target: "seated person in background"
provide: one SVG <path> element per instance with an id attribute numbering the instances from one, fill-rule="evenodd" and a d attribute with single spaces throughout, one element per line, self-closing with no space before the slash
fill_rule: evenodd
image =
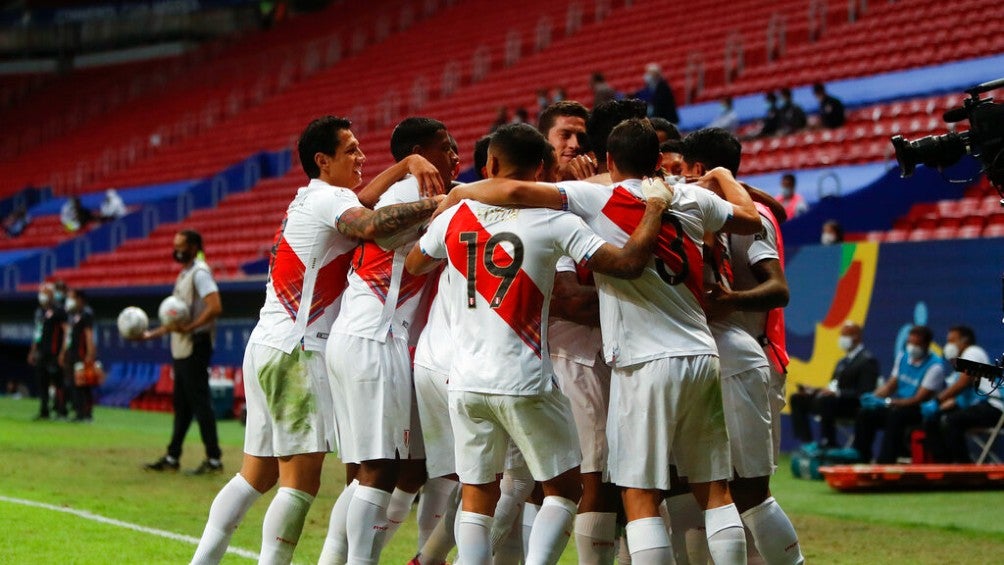
<path id="1" fill-rule="evenodd" d="M 20 236 L 30 223 L 31 219 L 27 212 L 26 208 L 22 205 L 11 212 L 3 221 L 3 228 L 10 238 L 14 238 Z"/>
<path id="2" fill-rule="evenodd" d="M 834 129 L 843 126 L 846 120 L 844 105 L 840 100 L 827 93 L 825 87 L 822 83 L 815 83 L 813 86 L 813 93 L 819 103 L 819 115 L 820 125 L 825 128 Z"/>
<path id="3" fill-rule="evenodd" d="M 1001 416 L 1004 405 L 1000 391 L 994 391 L 991 383 L 987 379 L 980 380 L 979 393 L 973 388 L 974 377 L 962 371 L 955 371 L 946 381 L 950 385 L 929 403 L 936 412 L 925 421 L 925 445 L 932 458 L 939 463 L 972 463 L 964 433 L 970 428 L 994 426 Z M 976 344 L 976 335 L 970 327 L 960 325 L 949 329 L 943 353 L 946 361 L 952 363 L 958 358 L 985 364 L 991 364 L 989 356 L 983 348 Z"/>
<path id="4" fill-rule="evenodd" d="M 105 197 L 101 204 L 100 209 L 99 217 L 102 222 L 113 221 L 127 214 L 127 209 L 122 198 L 115 189 L 108 189 L 105 194 Z"/>
<path id="5" fill-rule="evenodd" d="M 780 133 L 787 134 L 796 132 L 805 128 L 807 124 L 807 117 L 802 107 L 793 101 L 791 89 L 786 87 L 779 90 L 781 103 L 778 109 L 779 117 L 779 121 L 778 128 Z"/>
<path id="6" fill-rule="evenodd" d="M 66 230 L 70 232 L 74 232 L 83 228 L 89 222 L 93 219 L 93 215 L 91 211 L 83 207 L 79 197 L 73 196 L 66 201 L 62 207 L 60 213 L 60 219 L 61 223 Z"/>
<path id="7" fill-rule="evenodd" d="M 820 416 L 821 430 L 820 447 L 836 447 L 836 419 L 841 418 L 855 418 L 859 412 L 861 395 L 872 392 L 876 386 L 880 369 L 878 360 L 864 346 L 861 339 L 862 327 L 852 321 L 848 321 L 842 326 L 838 345 L 846 354 L 837 364 L 829 385 L 824 388 L 809 387 L 799 384 L 797 392 L 790 396 L 791 418 L 795 436 L 803 443 L 813 442 L 809 419 L 812 413 Z"/>
<path id="8" fill-rule="evenodd" d="M 945 372 L 943 358 L 929 351 L 933 335 L 930 329 L 924 326 L 913 326 L 909 332 L 905 353 L 901 353 L 896 360 L 890 379 L 872 393 L 861 395 L 861 409 L 855 421 L 855 432 L 854 447 L 860 454 L 863 461 L 870 461 L 876 432 L 881 429 L 885 431 L 876 464 L 894 464 L 904 443 L 904 435 L 908 428 L 921 424 L 922 419 L 920 405 L 933 397 L 944 388 Z"/>
<path id="9" fill-rule="evenodd" d="M 733 102 L 731 97 L 726 96 L 722 98 L 720 102 L 721 108 L 721 113 L 707 126 L 710 128 L 723 128 L 731 133 L 735 133 L 739 125 L 739 118 L 733 107 Z"/>
<path id="10" fill-rule="evenodd" d="M 761 129 L 757 135 L 759 137 L 771 136 L 777 133 L 779 127 L 780 119 L 779 109 L 777 105 L 777 99 L 776 95 L 773 91 L 769 91 L 765 95 L 766 111 L 762 123 Z"/>
<path id="11" fill-rule="evenodd" d="M 842 226 L 838 221 L 832 219 L 826 221 L 823 225 L 821 230 L 820 243 L 823 245 L 841 244 L 844 240 L 844 232 Z"/>
<path id="12" fill-rule="evenodd" d="M 784 208 L 789 220 L 807 211 L 808 205 L 802 196 L 796 193 L 796 179 L 794 175 L 790 173 L 785 173 L 781 179 L 781 184 L 782 190 L 776 199 Z"/>

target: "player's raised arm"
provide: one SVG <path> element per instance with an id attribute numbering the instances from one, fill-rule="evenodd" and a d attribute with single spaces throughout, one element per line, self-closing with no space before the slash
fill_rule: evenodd
<path id="1" fill-rule="evenodd" d="M 729 170 L 723 167 L 716 167 L 704 175 L 698 180 L 698 184 L 717 192 L 728 202 L 732 205 L 733 210 L 722 229 L 728 232 L 747 235 L 755 234 L 761 230 L 760 216 L 756 209 L 749 192 L 739 184 Z"/>
<path id="2" fill-rule="evenodd" d="M 442 178 L 437 168 L 423 156 L 417 154 L 413 154 L 392 165 L 375 177 L 361 190 L 357 194 L 359 201 L 368 208 L 373 208 L 385 192 L 394 184 L 404 178 L 406 174 L 412 174 L 418 182 L 421 196 L 429 197 L 444 193 L 445 191 Z"/>
<path id="3" fill-rule="evenodd" d="M 548 208 L 558 210 L 563 209 L 564 201 L 562 194 L 554 184 L 517 180 L 497 177 L 483 180 L 454 188 L 441 206 L 440 212 L 454 205 L 464 199 L 474 200 L 491 206 L 510 206 Z"/>
<path id="4" fill-rule="evenodd" d="M 661 226 L 662 215 L 668 206 L 667 201 L 661 198 L 649 198 L 646 202 L 646 210 L 641 220 L 631 235 L 629 239 L 622 248 L 606 243 L 594 252 L 587 262 L 587 266 L 594 271 L 619 278 L 631 279 L 639 277 L 643 272 L 651 257 Z"/>

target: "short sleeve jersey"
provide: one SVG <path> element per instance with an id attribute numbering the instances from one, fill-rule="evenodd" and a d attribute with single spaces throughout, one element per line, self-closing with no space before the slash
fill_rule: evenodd
<path id="1" fill-rule="evenodd" d="M 711 354 L 717 355 L 717 348 L 708 326 L 703 308 L 704 278 L 703 232 L 720 230 L 731 214 L 731 206 L 711 192 L 696 186 L 678 184 L 663 223 L 654 256 L 638 279 L 626 280 L 595 274 L 600 300 L 600 313 L 605 358 L 609 365 L 622 367 L 665 357 Z M 630 179 L 614 186 L 604 186 L 581 182 L 558 183 L 559 190 L 566 196 L 568 210 L 583 218 L 599 236 L 615 245 L 623 246 L 643 216 L 646 207 L 640 187 L 641 180 Z"/>
<path id="2" fill-rule="evenodd" d="M 338 219 L 345 211 L 362 206 L 352 190 L 330 185 L 318 179 L 312 179 L 308 185 L 300 189 L 289 206 L 272 248 L 265 303 L 250 341 L 290 352 L 298 345 L 309 351 L 323 351 L 331 327 L 338 312 L 338 302 L 346 286 L 346 277 L 357 241 L 340 233 L 337 228 Z"/>
<path id="3" fill-rule="evenodd" d="M 420 241 L 422 251 L 429 257 L 449 260 L 450 282 L 443 297 L 450 301 L 451 330 L 455 346 L 449 390 L 514 395 L 537 395 L 551 391 L 555 385 L 547 348 L 547 317 L 556 261 L 565 254 L 578 263 L 586 260 L 604 243 L 580 219 L 570 214 L 550 210 L 497 208 L 466 200 L 436 218 Z"/>
<path id="4" fill-rule="evenodd" d="M 372 339 L 382 343 L 391 336 L 407 340 L 426 282 L 426 275 L 413 276 L 404 269 L 404 261 L 418 234 L 417 230 L 410 230 L 402 238 L 398 238 L 394 248 L 387 249 L 375 242 L 363 242 L 355 252 L 341 309 L 332 332 Z M 375 207 L 377 209 L 394 204 L 413 202 L 420 200 L 418 182 L 412 177 L 408 177 L 394 185 L 383 194 Z"/>

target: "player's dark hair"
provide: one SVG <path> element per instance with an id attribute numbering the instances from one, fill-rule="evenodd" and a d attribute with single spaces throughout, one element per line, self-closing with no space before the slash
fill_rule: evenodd
<path id="1" fill-rule="evenodd" d="M 909 335 L 919 337 L 928 347 L 933 340 L 933 333 L 928 327 L 920 325 L 915 325 L 909 330 Z"/>
<path id="2" fill-rule="evenodd" d="M 646 120 L 634 118 L 619 123 L 611 132 L 607 141 L 607 151 L 621 174 L 630 178 L 641 178 L 653 175 L 660 161 L 660 157 L 658 137 L 655 131 Z"/>
<path id="3" fill-rule="evenodd" d="M 482 178 L 482 169 L 484 169 L 487 163 L 488 153 L 488 148 L 491 141 L 491 135 L 485 135 L 475 142 L 473 155 L 474 167 L 474 171 L 478 178 Z"/>
<path id="4" fill-rule="evenodd" d="M 551 128 L 553 128 L 558 117 L 577 117 L 587 121 L 589 117 L 589 113 L 586 107 L 579 102 L 567 100 L 562 100 L 546 107 L 541 113 L 538 119 L 538 129 L 543 135 L 547 136 Z"/>
<path id="5" fill-rule="evenodd" d="M 656 132 L 661 132 L 665 134 L 667 138 L 667 141 L 678 140 L 682 138 L 678 128 L 673 124 L 664 118 L 658 117 L 650 117 L 649 121 L 651 125 Z"/>
<path id="6" fill-rule="evenodd" d="M 546 143 L 546 150 L 543 156 L 543 167 L 546 174 L 550 176 L 557 166 L 557 158 L 554 151 L 555 151 L 554 146 L 547 142 Z"/>
<path id="7" fill-rule="evenodd" d="M 297 148 L 301 166 L 308 178 L 312 179 L 320 177 L 320 170 L 313 157 L 318 153 L 333 156 L 338 149 L 339 131 L 351 129 L 351 122 L 347 119 L 328 115 L 313 120 L 301 134 L 297 143 Z"/>
<path id="8" fill-rule="evenodd" d="M 950 328 L 949 332 L 956 332 L 968 345 L 972 345 L 976 344 L 976 336 L 974 331 L 971 327 L 963 325 L 958 325 Z"/>
<path id="9" fill-rule="evenodd" d="M 793 174 L 789 173 L 784 173 L 781 178 L 782 182 L 787 180 L 791 182 L 792 187 L 796 187 L 796 178 Z"/>
<path id="10" fill-rule="evenodd" d="M 729 170 L 734 175 L 738 175 L 741 161 L 741 142 L 730 132 L 721 128 L 703 128 L 690 133 L 682 139 L 679 145 L 679 152 L 686 163 L 691 166 L 699 162 L 708 170 L 718 167 L 723 167 Z"/>
<path id="11" fill-rule="evenodd" d="M 528 174 L 536 170 L 546 158 L 546 153 L 552 150 L 543 135 L 535 128 L 527 124 L 508 124 L 497 129 L 492 135 L 489 150 L 506 163 L 514 168 L 521 174 Z"/>
<path id="12" fill-rule="evenodd" d="M 598 161 L 605 162 L 607 151 L 607 139 L 614 128 L 623 121 L 634 118 L 645 118 L 647 114 L 647 105 L 644 101 L 636 99 L 628 99 L 624 100 L 613 100 L 602 103 L 592 110 L 587 123 L 587 135 L 591 149 L 594 153 Z"/>
<path id="13" fill-rule="evenodd" d="M 424 117 L 408 117 L 401 121 L 392 132 L 390 143 L 390 148 L 395 161 L 401 161 L 413 152 L 415 146 L 423 146 L 430 142 L 439 130 L 445 130 L 446 126 L 441 122 L 432 118 Z"/>
<path id="14" fill-rule="evenodd" d="M 199 251 L 203 251 L 203 239 L 200 233 L 194 230 L 188 229 L 181 230 L 177 233 L 183 236 L 187 244 L 196 247 Z"/>

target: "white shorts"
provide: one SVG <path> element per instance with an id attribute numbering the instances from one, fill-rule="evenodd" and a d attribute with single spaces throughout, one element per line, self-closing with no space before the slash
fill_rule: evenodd
<path id="1" fill-rule="evenodd" d="M 771 413 L 773 450 L 774 462 L 778 460 L 780 453 L 781 431 L 781 414 L 786 405 L 786 373 L 778 372 L 771 367 L 770 373 L 769 398 Z"/>
<path id="2" fill-rule="evenodd" d="M 415 395 L 422 428 L 426 459 L 426 465 L 429 478 L 436 478 L 456 473 L 454 437 L 449 415 L 448 376 L 417 365 L 414 368 L 414 377 Z"/>
<path id="3" fill-rule="evenodd" d="M 770 368 L 765 366 L 748 370 L 722 379 L 722 395 L 726 422 L 729 436 L 732 464 L 738 477 L 747 478 L 761 477 L 771 475 L 775 469 L 774 462 L 770 403 L 768 399 L 769 394 Z"/>
<path id="4" fill-rule="evenodd" d="M 390 339 L 384 343 L 360 337 L 334 333 L 330 336 L 327 345 L 327 355 L 332 397 L 340 397 L 335 406 L 335 423 L 341 460 L 345 463 L 410 457 L 412 409 L 412 378 L 407 342 L 401 339 Z"/>
<path id="5" fill-rule="evenodd" d="M 247 414 L 247 422 L 245 433 L 244 452 L 257 457 L 275 457 L 331 451 L 334 441 L 334 432 L 331 420 L 332 400 L 323 353 L 314 351 L 304 351 L 298 348 L 288 354 L 269 346 L 251 343 L 246 347 L 243 365 Z"/>
<path id="6" fill-rule="evenodd" d="M 505 470 L 510 438 L 520 451 L 533 478 L 538 481 L 549 480 L 579 465 L 581 458 L 574 422 L 568 400 L 556 389 L 542 395 L 524 396 L 499 395 L 457 391 L 449 392 L 450 416 L 456 444 L 455 452 L 457 471 L 461 482 L 467 484 L 484 484 L 492 482 Z"/>
<path id="7" fill-rule="evenodd" d="M 582 456 L 581 472 L 585 473 L 596 472 L 602 473 L 606 470 L 607 450 L 606 430 L 610 391 L 611 370 L 603 360 L 601 352 L 592 367 L 561 357 L 551 356 L 552 364 L 562 392 L 569 400 L 577 429 Z"/>
<path id="8" fill-rule="evenodd" d="M 607 433 L 610 453 L 608 460 L 611 482 L 627 488 L 670 490 L 669 466 L 675 463 L 680 475 L 696 483 L 700 483 L 732 478 L 732 468 L 722 399 L 719 359 L 713 355 L 662 358 L 630 366 L 613 369 Z"/>

